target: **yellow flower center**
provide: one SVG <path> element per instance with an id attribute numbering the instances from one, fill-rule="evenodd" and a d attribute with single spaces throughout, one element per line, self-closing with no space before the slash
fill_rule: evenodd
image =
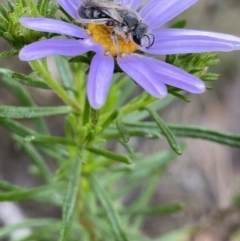
<path id="1" fill-rule="evenodd" d="M 94 41 L 95 42 L 103 46 L 104 49 L 106 53 L 109 53 L 113 56 L 117 56 L 117 51 L 112 38 L 111 39 L 112 28 L 108 27 L 104 25 L 88 24 L 87 28 L 91 36 Z M 127 53 L 131 53 L 137 50 L 138 46 L 130 39 L 127 42 L 122 36 L 118 35 L 117 34 L 118 44 L 118 53 L 121 54 Z"/>

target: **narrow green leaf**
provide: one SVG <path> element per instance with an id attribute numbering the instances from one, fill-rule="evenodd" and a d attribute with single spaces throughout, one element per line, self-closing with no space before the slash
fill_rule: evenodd
<path id="1" fill-rule="evenodd" d="M 14 11 L 15 6 L 14 5 L 11 0 L 7 0 L 6 3 L 7 1 L 7 5 L 10 12 L 13 13 Z"/>
<path id="2" fill-rule="evenodd" d="M 194 138 L 203 139 L 216 142 L 218 143 L 227 145 L 235 147 L 240 147 L 240 134 L 234 134 L 227 132 L 220 132 L 216 130 L 213 130 L 196 126 L 188 126 L 174 125 L 172 124 L 167 126 L 174 132 L 175 135 L 183 137 L 189 137 Z"/>
<path id="3" fill-rule="evenodd" d="M 113 206 L 113 204 L 106 192 L 100 184 L 93 175 L 92 175 L 88 177 L 88 179 L 95 194 L 98 198 L 102 205 L 106 213 L 107 217 L 109 221 L 116 241 L 129 241 L 129 240 L 126 236 L 121 226 L 118 214 L 117 213 Z"/>
<path id="4" fill-rule="evenodd" d="M 125 164 L 130 164 L 132 163 L 131 159 L 127 156 L 118 154 L 114 152 L 106 151 L 108 150 L 98 149 L 93 147 L 89 147 L 85 149 L 95 154 L 103 156 L 109 159 L 114 160 L 120 162 L 127 163 Z"/>
<path id="5" fill-rule="evenodd" d="M 34 131 L 17 122 L 10 119 L 0 118 L 0 125 L 2 126 L 11 132 L 23 137 L 31 135 L 35 135 L 38 134 Z"/>
<path id="6" fill-rule="evenodd" d="M 9 183 L 4 181 L 0 181 L 0 190 L 5 191 L 12 191 L 19 190 L 19 187 L 13 185 Z"/>
<path id="7" fill-rule="evenodd" d="M 44 0 L 38 0 L 37 2 L 37 6 L 36 6 L 39 11 L 42 4 L 42 1 Z"/>
<path id="8" fill-rule="evenodd" d="M 1 80 L 6 88 L 14 94 L 19 100 L 21 105 L 26 106 L 32 106 L 34 105 L 34 101 L 33 100 L 27 91 L 22 88 L 16 83 L 10 83 L 12 82 L 8 80 L 10 79 L 6 77 L 3 77 Z"/>
<path id="9" fill-rule="evenodd" d="M 57 191 L 59 191 L 60 187 L 62 188 L 62 186 L 56 184 L 54 185 L 42 186 L 40 187 L 28 189 L 19 189 L 21 188 L 12 191 L 0 193 L 0 201 L 19 201 L 32 200 L 45 203 L 50 203 L 54 205 L 60 205 L 62 200 L 61 196 L 59 195 Z"/>
<path id="10" fill-rule="evenodd" d="M 57 11 L 58 9 L 59 11 L 59 5 L 55 5 L 53 6 L 49 9 L 49 10 L 47 14 L 47 17 L 52 18 L 54 18 Z"/>
<path id="11" fill-rule="evenodd" d="M 111 123 L 113 123 L 115 119 L 116 119 L 119 114 L 119 111 L 118 110 L 114 110 L 103 122 L 102 124 L 101 122 L 101 128 L 102 128 L 101 132 L 97 133 L 99 134 L 109 127 Z"/>
<path id="12" fill-rule="evenodd" d="M 215 130 L 210 129 L 197 126 L 186 126 L 182 125 L 168 124 L 168 126 L 173 132 L 176 136 L 185 137 L 208 140 L 211 141 L 216 142 L 220 144 L 228 145 L 234 147 L 240 147 L 240 134 L 234 134 L 227 132 L 222 132 Z M 147 128 L 152 131 L 157 131 L 157 127 L 156 123 L 152 122 L 124 122 L 124 124 L 130 128 L 130 129 L 135 127 L 142 128 Z"/>
<path id="13" fill-rule="evenodd" d="M 205 81 L 209 82 L 213 82 L 217 81 L 217 80 L 219 76 L 219 74 L 211 73 L 207 73 L 202 76 L 201 77 L 202 80 Z"/>
<path id="14" fill-rule="evenodd" d="M 7 118 L 18 119 L 29 118 L 44 117 L 51 116 L 62 115 L 70 113 L 72 109 L 68 106 L 52 107 L 23 107 L 7 106 L 1 105 L 0 108 L 0 117 Z"/>
<path id="15" fill-rule="evenodd" d="M 53 144 L 57 144 L 61 143 L 65 145 L 69 144 L 71 145 L 75 145 L 72 140 L 67 140 L 64 138 L 60 138 L 60 140 L 56 140 L 53 136 L 53 140 L 52 141 L 50 136 L 50 140 L 48 140 L 49 136 L 40 136 L 38 141 L 36 141 L 36 146 L 47 155 L 52 158 L 52 160 L 56 162 L 58 164 L 60 164 L 65 161 L 65 159 L 69 157 L 69 154 L 64 147 L 65 146 L 59 145 L 51 145 Z M 38 133 L 37 133 L 32 130 L 13 120 L 0 118 L 0 125 L 11 132 L 20 136 L 24 138 L 27 138 L 27 141 L 32 142 L 30 141 L 34 142 L 33 138 L 37 139 Z M 46 142 L 49 141 L 49 144 Z"/>
<path id="16" fill-rule="evenodd" d="M 23 7 L 27 7 L 27 3 L 26 0 L 21 0 L 20 2 Z"/>
<path id="17" fill-rule="evenodd" d="M 51 89 L 45 82 L 34 79 L 29 76 L 26 76 L 22 74 L 13 72 L 9 70 L 7 70 L 10 73 L 7 73 L 12 75 L 10 76 L 12 81 L 17 81 L 22 84 L 27 86 L 44 89 L 51 90 Z M 73 93 L 74 94 L 76 94 L 76 92 L 73 88 L 62 85 L 60 85 L 63 89 Z M 0 68 L 0 73 L 6 74 L 6 70 L 7 69 L 4 69 Z"/>
<path id="18" fill-rule="evenodd" d="M 89 124 L 90 118 L 91 108 L 89 103 L 88 100 L 87 96 L 85 96 L 85 104 L 83 116 L 83 126 L 85 126 L 88 122 Z"/>
<path id="19" fill-rule="evenodd" d="M 59 220 L 51 219 L 43 219 L 39 218 L 37 219 L 29 219 L 24 221 L 20 223 L 15 224 L 6 226 L 5 227 L 1 227 L 0 232 L 0 239 L 2 239 L 6 237 L 16 230 L 20 230 L 26 228 L 33 228 L 45 226 L 53 225 L 59 222 L 57 221 Z"/>
<path id="20" fill-rule="evenodd" d="M 5 19 L 9 19 L 9 15 L 7 11 L 3 5 L 1 3 L 0 5 L 0 13 Z"/>
<path id="21" fill-rule="evenodd" d="M 40 14 L 44 16 L 48 15 L 47 14 L 48 7 L 50 2 L 50 0 L 42 0 L 41 3 L 39 10 Z"/>
<path id="22" fill-rule="evenodd" d="M 55 56 L 56 66 L 57 64 L 58 71 L 61 77 L 63 85 L 70 88 L 74 86 L 75 85 L 73 76 L 72 71 L 68 62 L 63 56 L 57 56 L 59 55 Z M 71 91 L 68 91 L 68 94 L 73 98 L 75 97 Z M 48 1 L 50 0 L 46 0 L 44 1 Z"/>
<path id="23" fill-rule="evenodd" d="M 8 78 L 4 76 L 2 79 L 3 82 L 7 89 L 11 91 L 18 99 L 21 105 L 26 106 L 36 106 L 32 98 L 26 90 L 21 87 L 18 83 L 12 83 L 9 78 Z M 40 133 L 45 134 L 49 133 L 46 125 L 42 118 L 34 118 L 33 122 L 34 122 L 36 130 Z"/>
<path id="24" fill-rule="evenodd" d="M 179 92 L 178 93 L 178 89 L 177 91 L 173 90 L 174 91 L 169 90 L 169 93 L 178 98 L 186 102 L 186 103 L 190 103 L 191 101 L 191 100 Z"/>
<path id="25" fill-rule="evenodd" d="M 16 4 L 22 5 L 21 4 L 21 0 L 15 0 Z"/>
<path id="26" fill-rule="evenodd" d="M 155 130 L 146 128 L 144 127 L 132 127 L 128 129 L 128 132 L 131 137 L 141 137 L 155 139 L 159 139 L 162 137 L 161 133 Z M 121 136 L 118 130 L 115 128 L 110 127 L 103 132 L 102 136 L 103 138 L 108 140 L 111 139 L 117 139 L 121 138 Z"/>
<path id="27" fill-rule="evenodd" d="M 37 143 L 54 144 L 60 144 L 74 146 L 76 145 L 75 141 L 73 141 L 73 140 L 61 137 L 44 136 L 42 135 L 29 135 L 31 136 L 26 136 L 24 139 L 24 141 L 29 142 Z"/>
<path id="28" fill-rule="evenodd" d="M 38 168 L 39 171 L 42 178 L 49 183 L 50 183 L 53 177 L 52 173 L 51 172 L 47 166 L 44 160 L 43 159 L 34 147 L 29 143 L 25 143 L 22 138 L 16 137 L 15 138 L 20 145 L 24 150 L 33 162 Z"/>
<path id="29" fill-rule="evenodd" d="M 181 155 L 181 149 L 175 138 L 174 134 L 173 133 L 168 127 L 165 123 L 154 110 L 149 109 L 151 108 L 146 107 L 145 109 L 146 109 L 156 122 L 156 123 L 160 130 L 167 139 L 169 144 L 174 151 L 179 155 Z"/>
<path id="30" fill-rule="evenodd" d="M 74 209 L 76 201 L 78 191 L 79 187 L 79 183 L 81 171 L 81 167 L 82 163 L 80 158 L 78 154 L 77 154 L 73 163 L 69 181 L 67 190 L 66 197 L 63 204 L 63 209 L 61 231 L 59 241 L 63 241 L 65 237 L 66 232 L 68 228 L 70 220 L 74 213 Z"/>
<path id="31" fill-rule="evenodd" d="M 0 21 L 1 25 L 5 27 L 6 29 L 8 25 L 8 20 L 0 14 Z M 5 40 L 6 39 L 8 38 L 4 36 Z"/>
<path id="32" fill-rule="evenodd" d="M 0 60 L 6 57 L 18 54 L 19 53 L 19 49 L 17 49 L 13 48 L 13 49 L 5 51 L 0 53 Z"/>
<path id="33" fill-rule="evenodd" d="M 126 143 L 130 140 L 130 136 L 128 131 L 125 127 L 121 119 L 122 118 L 118 118 L 116 121 L 116 125 L 120 135 L 121 135 L 123 142 Z"/>
<path id="34" fill-rule="evenodd" d="M 7 77 L 11 80 L 13 79 L 14 80 L 19 80 L 20 83 L 28 85 L 28 82 L 32 82 L 36 83 L 40 82 L 40 87 L 41 85 L 42 84 L 43 84 L 42 88 L 43 88 L 47 87 L 46 88 L 50 89 L 44 82 L 40 81 L 34 80 L 30 77 L 19 73 L 16 73 L 8 69 L 4 68 L 0 68 L 0 74 L 1 74 Z M 32 86 L 35 87 L 34 83 Z M 31 87 L 31 84 L 30 85 Z"/>
<path id="35" fill-rule="evenodd" d="M 9 77 L 13 78 L 11 79 L 17 81 L 22 84 L 33 87 L 45 89 L 50 89 L 50 88 L 45 82 L 33 79 L 28 76 L 22 75 L 24 74 L 16 73 L 15 73 L 9 70 L 10 77 L 9 75 Z M 5 69 L 0 69 L 0 73 L 7 74 Z"/>
<path id="36" fill-rule="evenodd" d="M 182 211 L 183 207 L 183 205 L 181 204 L 171 204 L 169 205 L 163 205 L 152 207 L 148 207 L 134 208 L 136 207 L 126 208 L 125 209 L 118 211 L 121 213 L 119 214 L 134 215 L 160 215 L 173 213 L 177 212 Z"/>

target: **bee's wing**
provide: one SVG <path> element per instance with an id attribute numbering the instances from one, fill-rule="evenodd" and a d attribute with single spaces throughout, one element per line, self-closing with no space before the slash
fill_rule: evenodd
<path id="1" fill-rule="evenodd" d="M 83 1 L 89 5 L 89 6 L 103 8 L 111 9 L 122 10 L 127 9 L 119 4 L 115 4 L 117 3 L 110 2 L 107 0 L 81 0 Z"/>
<path id="2" fill-rule="evenodd" d="M 121 10 L 124 9 L 123 7 L 119 5 L 112 2 L 110 2 L 107 0 L 82 0 L 82 3 L 86 4 L 85 8 L 86 7 L 94 7 L 99 9 L 107 15 L 114 20 L 118 22 L 122 22 L 123 20 L 121 16 L 120 15 L 117 10 Z"/>
<path id="3" fill-rule="evenodd" d="M 109 17 L 118 22 L 122 22 L 123 20 L 123 19 L 118 12 L 119 11 L 117 11 L 114 9 L 102 9 L 100 10 L 109 16 Z"/>

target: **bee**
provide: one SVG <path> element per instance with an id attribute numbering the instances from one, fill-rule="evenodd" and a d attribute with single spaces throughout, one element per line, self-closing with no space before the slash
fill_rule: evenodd
<path id="1" fill-rule="evenodd" d="M 82 3 L 78 10 L 78 13 L 80 17 L 80 22 L 84 24 L 90 24 L 88 23 L 97 24 L 103 24 L 113 29 L 111 35 L 116 51 L 118 48 L 118 42 L 117 35 L 121 35 L 127 43 L 130 38 L 138 45 L 142 47 L 150 48 L 154 43 L 155 39 L 154 35 L 149 33 L 148 26 L 142 22 L 138 14 L 134 11 L 126 7 L 124 7 L 119 4 L 114 3 L 107 0 L 82 0 Z"/>

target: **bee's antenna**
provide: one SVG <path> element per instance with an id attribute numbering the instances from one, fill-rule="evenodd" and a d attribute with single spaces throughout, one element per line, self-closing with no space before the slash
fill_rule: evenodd
<path id="1" fill-rule="evenodd" d="M 148 49 L 153 46 L 153 45 L 155 41 L 155 35 L 151 34 L 145 34 L 144 36 L 148 38 L 149 46 L 145 48 L 147 48 Z M 150 36 L 152 36 L 152 43 L 150 37 Z"/>

